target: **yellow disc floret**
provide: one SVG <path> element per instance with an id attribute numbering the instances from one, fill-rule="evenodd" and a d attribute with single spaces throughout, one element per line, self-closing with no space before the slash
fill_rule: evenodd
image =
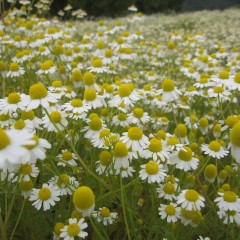
<path id="1" fill-rule="evenodd" d="M 82 186 L 78 188 L 77 188 L 73 195 L 73 203 L 75 207 L 84 210 L 89 209 L 95 202 L 95 197 L 93 192 L 92 189 L 86 186 Z"/>
<path id="2" fill-rule="evenodd" d="M 142 138 L 143 132 L 140 128 L 136 127 L 132 127 L 128 129 L 128 137 L 132 140 L 140 140 Z"/>
<path id="3" fill-rule="evenodd" d="M 185 146 L 186 147 L 182 147 L 184 148 L 180 150 L 178 154 L 179 159 L 183 160 L 184 161 L 191 161 L 192 157 L 192 151 L 189 147 Z"/>
<path id="4" fill-rule="evenodd" d="M 150 141 L 149 148 L 150 151 L 153 152 L 160 152 L 162 149 L 162 144 L 161 140 L 156 138 L 152 138 Z"/>
<path id="5" fill-rule="evenodd" d="M 199 195 L 200 196 L 198 192 L 192 189 L 190 189 L 186 191 L 185 196 L 186 200 L 190 201 L 191 202 L 195 202 L 199 199 Z"/>
<path id="6" fill-rule="evenodd" d="M 149 161 L 146 165 L 146 172 L 150 175 L 154 175 L 158 173 L 159 169 L 159 167 L 157 163 L 153 161 Z"/>
<path id="7" fill-rule="evenodd" d="M 13 92 L 9 94 L 8 97 L 8 103 L 11 104 L 16 104 L 21 101 L 21 97 L 17 92 Z"/>
<path id="8" fill-rule="evenodd" d="M 35 100 L 33 99 L 41 99 L 46 97 L 48 93 L 48 92 L 45 86 L 41 83 L 38 83 L 31 85 L 29 91 L 29 97 L 30 95 L 31 99 Z"/>
<path id="9" fill-rule="evenodd" d="M 230 142 L 234 145 L 240 147 L 240 121 L 236 123 L 233 127 L 230 133 Z"/>
<path id="10" fill-rule="evenodd" d="M 114 157 L 124 157 L 128 156 L 128 150 L 126 144 L 122 142 L 117 142 L 114 147 L 114 149 L 113 153 Z"/>
<path id="11" fill-rule="evenodd" d="M 49 188 L 41 188 L 39 191 L 38 195 L 39 199 L 43 201 L 48 200 L 51 196 L 51 192 Z"/>
<path id="12" fill-rule="evenodd" d="M 169 79 L 165 79 L 162 84 L 162 88 L 164 92 L 170 92 L 174 90 L 175 89 L 173 80 Z"/>
<path id="13" fill-rule="evenodd" d="M 1 150 L 7 147 L 11 142 L 11 141 L 7 134 L 4 130 L 0 128 L 0 150 Z"/>

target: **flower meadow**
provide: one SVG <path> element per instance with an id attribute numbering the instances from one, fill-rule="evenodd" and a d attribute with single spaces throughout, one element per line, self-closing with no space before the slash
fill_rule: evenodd
<path id="1" fill-rule="evenodd" d="M 239 25 L 240 19 L 239 8 L 224 11 L 200 12 L 166 16 L 162 15 L 144 16 L 131 6 L 129 15 L 123 18 L 94 21 L 79 19 L 64 21 L 58 18 L 49 19 L 15 10 L 7 12 L 0 26 L 0 198 L 0 223 L 1 239 L 61 239 L 67 240 L 80 239 L 173 239 L 238 239 L 240 220 L 240 193 L 239 189 L 240 175 L 240 32 Z"/>

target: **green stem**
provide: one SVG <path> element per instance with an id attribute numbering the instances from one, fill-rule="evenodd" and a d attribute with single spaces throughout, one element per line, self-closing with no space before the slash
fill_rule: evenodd
<path id="1" fill-rule="evenodd" d="M 20 212 L 16 223 L 14 228 L 11 234 L 10 240 L 12 240 L 14 236 L 14 234 L 18 225 L 22 215 L 23 210 L 25 205 L 26 199 L 24 199 Z"/>
<path id="2" fill-rule="evenodd" d="M 90 222 L 94 230 L 97 234 L 98 235 L 98 239 L 105 240 L 106 240 L 106 238 L 102 236 L 95 224 L 93 220 L 92 221 L 92 217 L 90 217 Z"/>
<path id="3" fill-rule="evenodd" d="M 0 225 L 1 239 L 3 240 L 7 240 L 6 231 L 6 229 L 5 229 L 2 217 L 2 214 L 0 214 Z"/>
<path id="4" fill-rule="evenodd" d="M 8 221 L 13 207 L 13 204 L 15 200 L 15 194 L 12 198 L 12 200 L 10 204 L 10 206 L 7 212 L 4 224 L 4 227 L 7 228 Z"/>
<path id="5" fill-rule="evenodd" d="M 121 203 L 123 211 L 124 219 L 125 224 L 128 238 L 129 240 L 131 239 L 130 232 L 128 224 L 126 212 L 124 198 L 124 190 L 122 180 L 122 176 L 120 171 L 120 178 L 121 194 Z"/>

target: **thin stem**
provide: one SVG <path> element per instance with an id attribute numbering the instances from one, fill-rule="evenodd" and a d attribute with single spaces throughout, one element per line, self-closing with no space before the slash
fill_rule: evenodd
<path id="1" fill-rule="evenodd" d="M 106 238 L 102 236 L 95 224 L 93 220 L 92 221 L 92 217 L 90 217 L 90 222 L 94 230 L 97 234 L 98 235 L 98 239 L 106 240 Z"/>
<path id="2" fill-rule="evenodd" d="M 129 240 L 131 239 L 130 232 L 128 224 L 126 212 L 124 198 L 124 190 L 122 182 L 122 176 L 120 172 L 120 179 L 121 195 L 121 203 L 123 211 L 124 219 L 125 224 L 128 238 Z"/>
<path id="3" fill-rule="evenodd" d="M 0 214 L 0 225 L 1 239 L 3 240 L 7 240 L 6 232 L 3 221 L 2 216 L 2 214 Z"/>
<path id="4" fill-rule="evenodd" d="M 14 228 L 11 234 L 10 240 L 12 240 L 14 236 L 14 234 L 18 225 L 21 218 L 22 213 L 25 205 L 26 199 L 24 199 L 20 212 L 16 223 Z"/>

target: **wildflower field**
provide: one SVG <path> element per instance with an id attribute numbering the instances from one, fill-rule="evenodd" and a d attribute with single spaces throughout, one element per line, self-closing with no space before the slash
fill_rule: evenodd
<path id="1" fill-rule="evenodd" d="M 161 15 L 144 16 L 133 8 L 132 13 L 122 19 L 104 19 L 96 21 L 89 21 L 82 19 L 63 21 L 59 18 L 44 18 L 36 15 L 18 16 L 19 12 L 9 11 L 0 24 L 0 224 L 1 240 L 88 239 L 104 240 L 143 239 L 191 240 L 202 239 L 239 239 L 240 213 L 240 73 L 240 9 L 233 9 L 222 11 L 208 11 L 165 16 Z"/>

